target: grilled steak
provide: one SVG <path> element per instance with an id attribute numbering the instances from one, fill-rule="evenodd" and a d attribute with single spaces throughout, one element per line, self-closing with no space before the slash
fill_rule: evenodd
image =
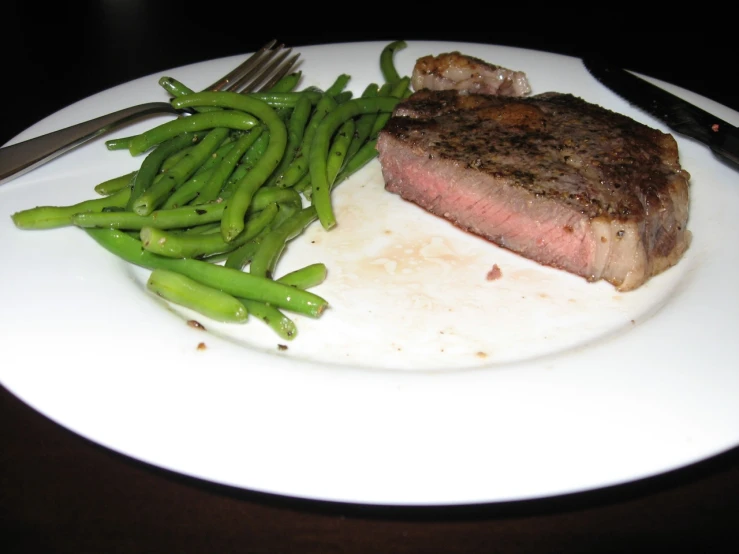
<path id="1" fill-rule="evenodd" d="M 478 58 L 462 54 L 457 51 L 435 55 L 430 55 L 419 58 L 414 66 L 411 78 L 411 85 L 415 91 L 425 88 L 440 90 L 455 89 L 470 92 L 508 96 L 526 96 L 532 91 L 525 72 L 516 71 L 492 64 Z"/>
<path id="2" fill-rule="evenodd" d="M 377 149 L 387 190 L 464 229 L 540 263 L 573 273 L 593 282 L 602 278 L 622 291 L 632 290 L 679 261 L 691 241 L 687 228 L 690 174 L 681 168 L 674 137 L 569 94 L 552 92 L 521 98 L 425 89 L 417 91 L 399 104 L 378 138 Z"/>

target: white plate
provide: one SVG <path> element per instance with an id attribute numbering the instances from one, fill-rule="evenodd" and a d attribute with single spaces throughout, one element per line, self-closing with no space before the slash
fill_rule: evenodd
<path id="1" fill-rule="evenodd" d="M 537 265 L 462 232 L 385 191 L 376 160 L 334 192 L 338 226 L 327 234 L 316 224 L 289 246 L 279 272 L 322 260 L 329 267 L 328 281 L 314 289 L 332 304 L 318 320 L 295 316 L 299 336 L 287 345 L 258 320 L 239 325 L 216 324 L 198 316 L 208 332 L 187 327 L 188 311 L 165 305 L 144 289 L 148 271 L 121 262 L 76 228 L 24 232 L 12 226 L 11 213 L 37 205 L 65 205 L 94 197 L 93 185 L 136 168 L 141 159 L 106 150 L 101 139 L 0 187 L 0 242 L 3 246 L 0 297 L 1 383 L 15 395 L 62 426 L 115 451 L 179 473 L 230 486 L 309 499 L 385 505 L 449 505 L 530 499 L 600 488 L 659 474 L 718 454 L 739 444 L 739 300 L 735 283 L 739 265 L 739 175 L 716 162 L 706 148 L 678 136 L 681 161 L 692 176 L 691 229 L 695 238 L 683 261 L 636 291 L 621 294 L 605 283 L 589 284 L 577 277 Z M 409 74 L 418 56 L 455 49 L 527 73 L 535 92 L 570 92 L 666 131 L 660 123 L 633 109 L 593 79 L 576 58 L 519 49 L 466 43 L 411 42 L 394 57 L 400 73 Z M 355 93 L 380 80 L 379 57 L 385 42 L 302 47 L 304 85 L 328 86 L 339 73 L 349 73 Z M 14 142 L 136 103 L 166 98 L 154 75 L 102 92 L 50 116 L 15 138 Z M 207 85 L 241 59 L 232 57 L 170 70 L 169 74 L 196 88 Z M 666 83 L 658 84 L 737 124 L 738 112 Z M 503 278 L 490 282 L 485 276 L 494 263 L 501 267 Z M 118 134 L 133 134 L 160 122 L 151 119 Z"/>

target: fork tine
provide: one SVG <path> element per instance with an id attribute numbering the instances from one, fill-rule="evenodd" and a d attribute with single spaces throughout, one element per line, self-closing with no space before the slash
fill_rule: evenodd
<path id="1" fill-rule="evenodd" d="M 275 84 L 283 77 L 288 74 L 297 62 L 299 58 L 299 53 L 297 53 L 283 63 L 276 71 L 269 80 L 264 83 L 259 87 L 259 91 L 267 90 Z"/>
<path id="2" fill-rule="evenodd" d="M 218 91 L 227 86 L 235 80 L 241 79 L 244 74 L 253 71 L 255 66 L 259 64 L 266 55 L 273 56 L 272 49 L 278 41 L 272 39 L 245 61 L 226 75 L 215 82 L 205 89 L 209 91 Z M 280 49 L 284 45 L 280 45 Z"/>
<path id="3" fill-rule="evenodd" d="M 282 62 L 291 52 L 292 48 L 284 49 L 284 44 L 271 51 L 271 56 L 230 84 L 224 89 L 237 92 L 249 92 L 255 89 L 265 78 L 269 77 Z"/>
<path id="4" fill-rule="evenodd" d="M 240 87 L 244 87 L 253 77 L 255 74 L 260 75 L 264 70 L 265 65 L 269 63 L 280 51 L 285 45 L 281 44 L 274 49 L 271 49 L 264 53 L 256 62 L 243 71 L 222 89 L 235 92 L 238 92 Z"/>

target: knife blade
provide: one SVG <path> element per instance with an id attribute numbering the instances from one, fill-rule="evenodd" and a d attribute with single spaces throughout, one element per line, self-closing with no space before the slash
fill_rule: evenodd
<path id="1" fill-rule="evenodd" d="M 676 133 L 692 138 L 708 146 L 716 157 L 734 169 L 739 171 L 739 128 L 654 84 L 598 56 L 583 57 L 583 62 L 588 71 L 601 83 L 633 105 L 660 120 Z"/>

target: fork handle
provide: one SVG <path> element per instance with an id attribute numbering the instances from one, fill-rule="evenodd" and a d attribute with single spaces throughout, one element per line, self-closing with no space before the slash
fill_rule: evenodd
<path id="1" fill-rule="evenodd" d="M 0 148 L 0 185 L 54 159 L 68 151 L 77 147 L 100 135 L 144 116 L 167 113 L 175 114 L 179 113 L 169 103 L 163 102 L 151 102 L 127 108 L 53 132 L 9 146 Z"/>

